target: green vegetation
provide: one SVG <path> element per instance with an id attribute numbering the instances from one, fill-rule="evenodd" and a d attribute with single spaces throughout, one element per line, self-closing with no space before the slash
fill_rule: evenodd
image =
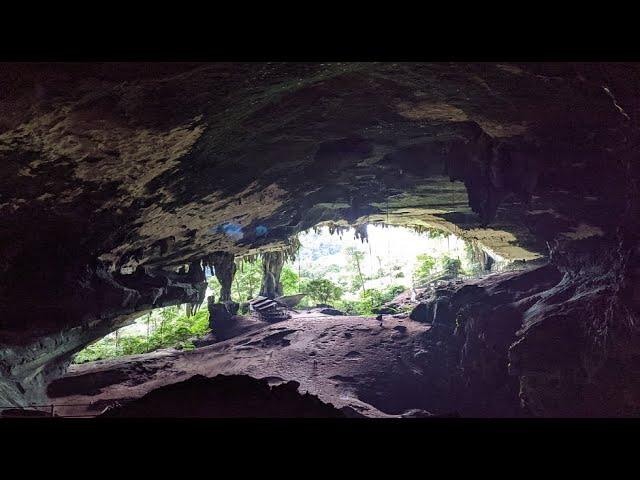
<path id="1" fill-rule="evenodd" d="M 329 280 L 325 279 L 316 279 L 305 283 L 303 286 L 304 293 L 307 293 L 310 298 L 320 303 L 325 304 L 332 300 L 340 300 L 343 293 L 342 289 Z"/>
<path id="2" fill-rule="evenodd" d="M 300 293 L 300 279 L 297 273 L 289 266 L 285 265 L 282 270 L 281 275 L 281 281 L 283 288 L 283 295 L 290 295 Z"/>
<path id="3" fill-rule="evenodd" d="M 345 246 L 339 238 L 332 239 L 326 235 L 313 236 L 297 253 L 295 261 L 291 256 L 283 268 L 280 277 L 284 295 L 307 293 L 296 309 L 313 308 L 318 304 L 328 304 L 350 315 L 374 316 L 380 313 L 381 307 L 411 286 L 417 287 L 434 280 L 450 278 L 474 272 L 477 267 L 473 249 L 468 243 L 461 252 L 460 240 L 444 232 L 424 227 L 415 227 L 416 232 L 404 237 L 389 237 L 385 243 L 364 244 L 358 241 Z M 203 308 L 189 316 L 189 306 L 158 309 L 139 319 L 134 325 L 126 327 L 96 342 L 77 354 L 73 362 L 80 363 L 119 356 L 144 353 L 161 348 L 194 348 L 191 339 L 209 333 L 207 308 Z M 259 294 L 262 281 L 262 260 L 259 255 L 236 260 L 237 268 L 231 291 L 231 299 L 241 305 L 240 314 L 246 314 L 248 307 L 247 301 Z M 437 245 L 427 250 L 429 254 L 413 247 L 423 239 L 432 241 Z M 221 286 L 213 275 L 207 281 L 217 300 Z M 348 230 L 336 226 L 333 230 L 340 237 Z M 417 239 L 415 234 L 427 234 Z M 452 248 L 448 247 L 451 238 Z"/>
<path id="4" fill-rule="evenodd" d="M 379 308 L 384 304 L 392 300 L 398 295 L 404 291 L 405 287 L 401 285 L 393 285 L 381 290 L 370 288 L 361 292 L 359 299 L 355 301 L 351 300 L 343 300 L 335 303 L 335 307 L 350 315 L 367 315 L 365 316 L 377 315 Z"/>
<path id="5" fill-rule="evenodd" d="M 431 281 L 446 278 L 454 278 L 463 275 L 470 274 L 462 268 L 462 261 L 458 258 L 452 258 L 447 255 L 442 256 L 437 260 L 427 255 L 418 255 L 416 268 L 414 269 L 413 278 L 414 285 L 418 286 L 423 285 Z"/>
<path id="6" fill-rule="evenodd" d="M 206 308 L 202 308 L 192 316 L 187 317 L 185 310 L 177 306 L 170 306 L 158 310 L 143 317 L 136 322 L 136 327 L 146 327 L 146 333 L 123 335 L 127 327 L 109 335 L 90 345 L 76 355 L 73 363 L 82 363 L 126 355 L 140 354 L 163 348 L 193 349 L 194 347 L 190 339 L 204 335 L 209 332 L 209 315 Z"/>
<path id="7" fill-rule="evenodd" d="M 416 267 L 413 274 L 414 284 L 421 284 L 427 281 L 431 275 L 435 265 L 436 265 L 436 260 L 432 257 L 426 254 L 421 254 L 416 257 L 417 263 Z"/>
<path id="8" fill-rule="evenodd" d="M 441 257 L 441 267 L 444 272 L 448 275 L 454 277 L 465 273 L 462 268 L 461 261 L 460 259 L 454 259 L 447 256 Z"/>
<path id="9" fill-rule="evenodd" d="M 358 250 L 353 247 L 349 247 L 344 250 L 348 258 L 351 269 L 357 272 L 357 276 L 354 276 L 352 283 L 352 287 L 354 290 L 361 289 L 364 296 L 365 290 L 365 279 L 362 273 L 361 264 L 364 259 L 364 253 Z"/>
<path id="10" fill-rule="evenodd" d="M 256 261 L 254 262 L 237 262 L 237 268 L 232 288 L 232 300 L 241 303 L 255 297 L 259 292 L 261 286 L 262 276 L 262 261 Z M 209 278 L 209 283 L 214 292 L 219 292 L 219 284 L 215 276 Z M 216 285 L 216 289 L 212 284 L 214 281 Z"/>
<path id="11" fill-rule="evenodd" d="M 231 299 L 236 302 L 241 304 L 253 298 L 258 295 L 261 287 L 262 277 L 262 260 L 258 258 L 252 262 L 240 260 L 236 262 L 237 269 L 235 274 L 231 291 Z M 283 295 L 289 295 L 299 293 L 299 277 L 290 266 L 286 265 L 282 268 L 281 278 L 281 282 L 283 286 Z M 207 279 L 209 286 L 213 291 L 217 299 L 220 289 L 220 284 L 215 276 L 212 276 Z"/>

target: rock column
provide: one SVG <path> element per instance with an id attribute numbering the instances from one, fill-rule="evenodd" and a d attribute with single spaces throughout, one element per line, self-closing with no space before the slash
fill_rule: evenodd
<path id="1" fill-rule="evenodd" d="M 214 267 L 215 275 L 221 285 L 220 294 L 220 302 L 231 301 L 231 288 L 234 276 L 236 272 L 236 267 L 233 254 L 228 252 L 216 252 L 210 257 Z"/>
<path id="2" fill-rule="evenodd" d="M 280 251 L 276 251 L 274 252 L 267 252 L 262 254 L 263 277 L 260 295 L 270 298 L 274 298 L 283 295 L 283 289 L 280 278 L 285 258 L 284 252 Z"/>

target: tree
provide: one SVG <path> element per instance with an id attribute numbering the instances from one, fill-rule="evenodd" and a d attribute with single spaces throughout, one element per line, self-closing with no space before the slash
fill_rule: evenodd
<path id="1" fill-rule="evenodd" d="M 356 301 L 343 301 L 337 306 L 347 313 L 353 315 L 368 315 L 377 314 L 380 307 L 384 304 L 393 300 L 396 296 L 404 291 L 405 287 L 401 285 L 392 285 L 382 290 L 371 288 L 367 289 L 360 294 L 360 300 Z"/>
<path id="2" fill-rule="evenodd" d="M 437 261 L 432 257 L 426 254 L 421 254 L 416 257 L 417 263 L 413 273 L 414 279 L 414 283 L 420 284 L 426 281 L 429 277 Z"/>
<path id="3" fill-rule="evenodd" d="M 339 300 L 343 294 L 342 289 L 329 280 L 325 279 L 315 279 L 317 280 L 312 280 L 306 283 L 305 287 L 305 291 L 312 299 L 316 300 L 320 303 L 325 303 L 325 304 L 331 300 Z"/>
<path id="4" fill-rule="evenodd" d="M 427 234 L 429 238 L 445 238 L 450 236 L 451 235 L 448 231 L 432 228 L 427 228 Z"/>
<path id="5" fill-rule="evenodd" d="M 463 273 L 461 264 L 461 260 L 457 258 L 455 259 L 451 258 L 447 256 L 443 256 L 441 260 L 442 270 L 447 274 L 453 277 L 456 277 L 462 273 Z"/>
<path id="6" fill-rule="evenodd" d="M 234 280 L 235 286 L 236 301 L 240 303 L 245 302 L 249 299 L 254 298 L 258 293 L 261 285 L 262 277 L 262 264 L 261 260 L 257 260 L 254 262 L 242 261 L 237 269 Z"/>
<path id="7" fill-rule="evenodd" d="M 289 295 L 299 293 L 299 276 L 295 273 L 291 267 L 285 265 L 282 270 L 280 279 L 283 287 L 283 295 Z"/>
<path id="8" fill-rule="evenodd" d="M 355 269 L 358 275 L 358 279 L 352 283 L 355 289 L 361 288 L 364 295 L 365 289 L 365 280 L 361 270 L 361 263 L 364 259 L 364 253 L 360 251 L 353 247 L 347 247 L 345 250 L 345 254 L 346 254 L 350 264 L 351 268 Z"/>
<path id="9" fill-rule="evenodd" d="M 125 334 L 127 328 L 117 330 L 118 338 L 117 343 L 115 334 L 108 335 L 88 346 L 74 357 L 74 363 L 80 363 L 125 355 L 140 354 L 166 347 L 190 349 L 194 348 L 191 338 L 202 336 L 209 332 L 209 314 L 207 309 L 202 309 L 188 317 L 179 306 L 170 306 L 155 310 L 146 317 L 142 317 L 135 323 L 146 324 L 147 328 L 146 334 Z M 161 317 L 159 328 L 150 329 L 150 323 L 151 317 Z"/>

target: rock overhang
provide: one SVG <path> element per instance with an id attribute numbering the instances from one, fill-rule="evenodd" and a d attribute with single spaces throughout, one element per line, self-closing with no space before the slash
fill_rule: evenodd
<path id="1" fill-rule="evenodd" d="M 0 301 L 5 306 L 0 325 L 0 397 L 18 403 L 39 398 L 48 380 L 62 374 L 73 352 L 158 302 L 163 305 L 199 301 L 204 283 L 200 260 L 216 251 L 239 255 L 282 247 L 298 232 L 324 222 L 360 226 L 369 222 L 438 227 L 475 240 L 505 258 L 529 260 L 549 252 L 552 265 L 563 273 L 563 281 L 523 306 L 521 337 L 509 351 L 523 397 L 538 414 L 558 413 L 548 406 L 560 397 L 573 412 L 576 392 L 594 390 L 611 399 L 627 388 L 634 399 L 632 375 L 611 375 L 612 370 L 633 372 L 638 304 L 633 286 L 637 277 L 637 172 L 639 64 L 531 63 L 481 63 L 36 64 L 4 65 L 0 80 Z M 548 354 L 550 340 L 571 346 L 575 363 Z M 557 335 L 559 311 L 565 328 Z M 564 378 L 558 398 L 557 376 Z M 186 274 L 175 270 L 189 263 Z"/>
<path id="2" fill-rule="evenodd" d="M 440 227 L 477 240 L 502 257 L 531 260 L 546 253 L 546 243 L 560 237 L 570 241 L 588 234 L 611 235 L 619 223 L 624 203 L 624 173 L 616 158 L 631 140 L 630 121 L 636 117 L 630 84 L 639 77 L 638 65 L 612 65 L 605 76 L 599 66 L 584 64 L 329 63 L 321 64 L 76 64 L 10 65 L 4 70 L 0 138 L 2 185 L 0 208 L 2 246 L 0 268 L 4 278 L 0 293 L 5 303 L 12 303 L 19 292 L 58 283 L 50 302 L 67 294 L 99 262 L 110 274 L 135 272 L 136 268 L 172 268 L 198 260 L 215 251 L 247 254 L 284 245 L 290 236 L 325 221 L 358 225 L 369 222 Z"/>

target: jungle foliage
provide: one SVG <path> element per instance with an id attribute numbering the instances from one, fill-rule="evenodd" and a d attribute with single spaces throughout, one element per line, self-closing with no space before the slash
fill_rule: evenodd
<path id="1" fill-rule="evenodd" d="M 362 249 L 350 246 L 343 249 L 334 243 L 323 240 L 308 251 L 311 260 L 304 269 L 291 258 L 283 267 L 280 278 L 284 295 L 303 293 L 308 294 L 296 308 L 301 309 L 313 307 L 319 304 L 329 304 L 347 314 L 371 316 L 378 314 L 380 308 L 406 289 L 407 282 L 399 279 L 404 278 L 403 268 L 407 264 L 378 255 L 365 271 L 365 260 L 370 259 Z M 173 306 L 155 310 L 136 321 L 135 327 L 126 327 L 99 340 L 77 354 L 73 362 L 81 363 L 119 356 L 146 353 L 162 348 L 194 349 L 192 339 L 209 333 L 208 311 L 206 307 L 202 308 L 193 315 L 188 315 L 188 306 Z M 259 295 L 262 279 L 262 259 L 258 256 L 236 259 L 236 271 L 231 290 L 231 299 L 241 305 L 240 314 L 245 314 L 248 307 L 247 301 Z M 465 274 L 460 259 L 446 256 L 435 258 L 426 254 L 417 255 L 410 283 L 416 287 L 437 279 Z M 217 300 L 221 286 L 215 276 L 210 276 L 207 281 Z M 324 262 L 319 260 L 342 252 L 342 261 Z M 427 234 L 434 239 L 447 235 L 437 230 L 428 230 Z"/>
<path id="2" fill-rule="evenodd" d="M 160 309 L 153 314 L 146 315 L 136 323 L 146 325 L 146 332 L 141 334 L 123 335 L 118 331 L 105 337 L 90 345 L 76 355 L 73 363 L 82 363 L 115 357 L 145 353 L 163 348 L 194 349 L 191 339 L 202 336 L 209 332 L 209 315 L 206 308 L 201 308 L 193 316 L 187 317 L 184 307 L 171 306 Z"/>

